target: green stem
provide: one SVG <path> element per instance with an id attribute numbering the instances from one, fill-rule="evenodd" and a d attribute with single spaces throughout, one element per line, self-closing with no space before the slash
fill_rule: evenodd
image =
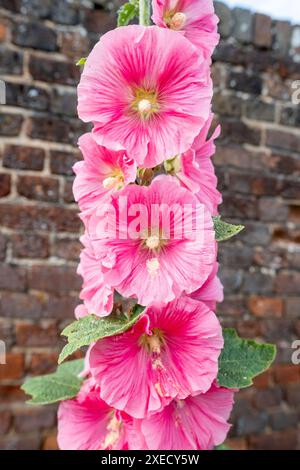
<path id="1" fill-rule="evenodd" d="M 150 0 L 139 0 L 139 24 L 145 26 L 149 26 L 150 24 Z"/>

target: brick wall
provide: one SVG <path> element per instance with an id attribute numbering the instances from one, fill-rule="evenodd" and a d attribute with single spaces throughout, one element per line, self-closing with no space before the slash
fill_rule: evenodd
<path id="1" fill-rule="evenodd" d="M 80 248 L 78 239 L 81 228 L 71 193 L 73 163 L 80 158 L 75 145 L 78 137 L 87 128 L 76 117 L 76 86 L 80 71 L 74 64 L 77 59 L 86 55 L 100 34 L 114 27 L 113 4 L 102 0 L 0 0 L 0 72 L 7 85 L 7 105 L 0 108 L 0 335 L 7 343 L 7 366 L 0 366 L 0 449 L 55 449 L 55 407 L 33 408 L 24 406 L 25 398 L 19 387 L 27 374 L 42 374 L 53 370 L 62 343 L 58 333 L 72 319 L 81 280 L 74 274 Z M 215 2 L 221 22 L 222 41 L 215 55 L 214 74 L 215 91 L 214 108 L 223 129 L 215 160 L 224 202 L 222 212 L 226 218 L 246 225 L 245 232 L 232 241 L 220 246 L 221 273 L 225 288 L 225 300 L 219 310 L 224 324 L 236 327 L 241 335 L 275 342 L 278 347 L 277 362 L 273 368 L 255 381 L 255 387 L 239 393 L 232 418 L 234 424 L 229 442 L 233 448 L 299 449 L 300 367 L 291 365 L 291 342 L 300 337 L 300 129 L 300 108 L 291 103 L 292 82 L 300 78 L 300 28 L 262 15 L 252 15 L 244 10 L 230 10 L 223 4 Z"/>

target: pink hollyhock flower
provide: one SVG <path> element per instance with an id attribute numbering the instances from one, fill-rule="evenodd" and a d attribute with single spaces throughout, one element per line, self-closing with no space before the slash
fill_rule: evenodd
<path id="1" fill-rule="evenodd" d="M 223 292 L 223 286 L 217 274 L 219 266 L 219 264 L 215 261 L 213 269 L 209 276 L 207 280 L 202 286 L 201 288 L 190 294 L 190 297 L 196 300 L 204 302 L 212 311 L 215 311 L 217 302 L 222 302 L 224 297 Z"/>
<path id="2" fill-rule="evenodd" d="M 230 425 L 226 422 L 229 418 L 233 405 L 234 391 L 227 389 L 218 387 L 214 383 L 208 392 L 193 397 L 191 396 L 183 400 L 174 400 L 161 411 L 143 420 L 135 420 L 136 433 L 141 432 L 144 436 L 147 447 L 152 450 L 212 450 L 214 446 L 222 444 L 226 438 Z M 129 446 L 132 445 L 129 438 Z"/>
<path id="3" fill-rule="evenodd" d="M 124 425 L 120 413 L 107 405 L 100 397 L 98 388 L 91 379 L 84 383 L 77 397 L 74 399 L 61 402 L 58 411 L 58 445 L 61 450 L 117 450 L 128 449 L 125 426 Z"/>
<path id="4" fill-rule="evenodd" d="M 144 167 L 154 167 L 167 158 L 186 151 L 191 145 L 194 139 L 208 117 L 212 93 L 212 88 L 208 63 L 181 34 L 154 26 L 150 27 L 132 25 L 113 30 L 103 35 L 87 59 L 78 88 L 78 116 L 85 122 L 94 122 L 93 137 L 98 143 L 116 151 L 126 149 L 128 154 Z"/>
<path id="5" fill-rule="evenodd" d="M 155 24 L 161 27 L 179 31 L 196 46 L 199 50 L 203 52 L 205 58 L 209 60 L 215 47 L 219 41 L 219 36 L 217 32 L 218 17 L 214 13 L 213 0 L 152 0 L 153 12 L 152 18 Z"/>
<path id="6" fill-rule="evenodd" d="M 108 284 L 114 286 L 122 296 L 136 298 L 140 304 L 147 305 L 153 302 L 161 302 L 166 303 L 180 296 L 182 292 L 191 293 L 203 285 L 212 270 L 216 254 L 216 250 L 212 218 L 206 208 L 198 202 L 191 192 L 180 186 L 176 179 L 170 176 L 161 176 L 148 187 L 132 185 L 124 189 L 121 194 L 112 196 L 111 213 L 101 212 L 102 208 L 90 219 L 89 230 L 96 256 L 105 266 L 110 266 L 105 274 Z M 105 235 L 101 230 L 105 224 Z"/>
<path id="7" fill-rule="evenodd" d="M 89 239 L 87 235 L 85 235 L 80 239 L 84 246 L 80 256 L 80 261 L 77 272 L 83 279 L 82 289 L 80 295 L 80 299 L 84 301 L 84 304 L 76 307 L 75 311 L 75 315 L 77 319 L 81 318 L 89 314 L 94 314 L 98 316 L 106 316 L 111 313 L 113 306 L 113 298 L 114 290 L 106 281 L 101 264 L 96 257 Z"/>
<path id="8" fill-rule="evenodd" d="M 195 395 L 206 392 L 216 378 L 218 371 L 218 358 L 223 347 L 223 340 L 221 326 L 216 316 L 205 304 L 186 297 L 183 297 L 164 306 L 158 304 L 147 307 L 144 314 L 130 330 L 122 334 L 100 340 L 92 347 L 89 357 L 90 372 L 100 387 L 100 397 L 111 406 L 123 411 L 136 418 L 142 418 L 154 412 L 159 411 L 174 398 L 183 399 L 190 395 Z"/>
<path id="9" fill-rule="evenodd" d="M 222 197 L 220 193 L 217 189 L 217 179 L 211 159 L 215 152 L 215 146 L 214 141 L 220 134 L 220 125 L 216 128 L 211 137 L 207 139 L 208 134 L 213 118 L 212 113 L 189 150 L 178 156 L 165 162 L 165 167 L 166 171 L 176 176 L 179 180 L 182 186 L 186 187 L 196 195 L 200 202 L 204 204 L 214 216 L 218 214 L 218 206 L 222 201 Z"/>
<path id="10" fill-rule="evenodd" d="M 126 185 L 135 181 L 136 177 L 136 164 L 133 159 L 129 158 L 124 150 L 120 151 L 112 151 L 102 146 L 98 145 L 92 137 L 91 133 L 87 133 L 79 138 L 79 146 L 83 154 L 84 160 L 76 163 L 73 168 L 76 175 L 73 186 L 73 190 L 75 199 L 79 204 L 81 211 L 88 212 L 92 210 L 108 196 L 114 192 L 121 189 Z"/>

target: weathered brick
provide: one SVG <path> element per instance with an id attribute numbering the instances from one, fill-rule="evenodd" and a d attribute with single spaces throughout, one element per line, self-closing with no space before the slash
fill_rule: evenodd
<path id="1" fill-rule="evenodd" d="M 243 72 L 237 72 L 231 71 L 227 79 L 227 85 L 230 89 L 234 89 L 235 91 L 239 91 L 255 95 L 260 95 L 262 91 L 262 81 L 261 77 L 256 75 Z"/>
<path id="2" fill-rule="evenodd" d="M 298 152 L 300 152 L 300 136 L 297 134 L 279 130 L 272 129 L 268 129 L 266 135 L 266 142 L 268 147 L 287 150 Z"/>
<path id="3" fill-rule="evenodd" d="M 250 272 L 244 274 L 244 279 L 243 292 L 251 294 L 253 293 L 260 294 L 267 294 L 273 291 L 273 278 L 269 274 L 265 274 L 259 271 L 254 271 Z"/>
<path id="4" fill-rule="evenodd" d="M 291 406 L 299 406 L 300 386 L 300 384 L 291 384 L 286 386 L 286 397 L 287 403 Z"/>
<path id="5" fill-rule="evenodd" d="M 0 114 L 0 135 L 11 137 L 16 136 L 20 133 L 23 121 L 23 116 L 19 114 Z"/>
<path id="6" fill-rule="evenodd" d="M 19 176 L 17 182 L 17 190 L 20 195 L 25 197 L 28 199 L 32 199 L 40 201 L 51 202 L 57 202 L 59 198 L 59 181 L 56 179 L 48 177 L 30 176 Z"/>
<path id="7" fill-rule="evenodd" d="M 51 98 L 51 112 L 55 114 L 63 115 L 73 117 L 77 116 L 77 94 L 75 90 L 70 91 L 62 90 L 56 88 L 56 89 L 52 91 Z"/>
<path id="8" fill-rule="evenodd" d="M 296 426 L 298 421 L 298 418 L 297 413 L 290 412 L 281 410 L 276 411 L 270 412 L 270 420 L 271 426 L 274 430 L 279 431 L 287 428 Z"/>
<path id="9" fill-rule="evenodd" d="M 222 133 L 220 139 L 222 145 L 230 143 L 239 144 L 247 143 L 254 145 L 259 145 L 261 138 L 261 130 L 250 127 L 243 122 L 231 119 L 227 119 L 222 121 Z"/>
<path id="10" fill-rule="evenodd" d="M 270 17 L 266 15 L 260 14 L 254 14 L 254 43 L 256 46 L 268 48 L 272 45 L 272 21 Z"/>
<path id="11" fill-rule="evenodd" d="M 11 180 L 11 176 L 7 174 L 1 174 L 0 172 L 0 198 L 3 197 L 8 196 L 10 192 Z"/>
<path id="12" fill-rule="evenodd" d="M 90 44 L 89 39 L 85 33 L 77 32 L 79 31 L 73 32 L 69 31 L 67 32 L 62 32 L 59 36 L 59 45 L 61 53 L 73 60 L 75 60 L 88 55 L 90 51 Z"/>
<path id="13" fill-rule="evenodd" d="M 290 450 L 297 449 L 297 432 L 294 428 L 290 430 L 286 430 L 281 432 L 274 432 L 263 435 L 251 436 L 250 441 L 251 447 L 255 450 Z"/>
<path id="14" fill-rule="evenodd" d="M 216 1 L 215 3 L 214 1 L 215 9 L 216 13 L 220 20 L 219 27 L 219 31 L 222 37 L 227 37 L 231 34 L 233 26 L 233 20 L 232 13 L 229 7 L 222 2 L 218 1 Z"/>
<path id="15" fill-rule="evenodd" d="M 272 407 L 277 406 L 280 404 L 282 397 L 282 392 L 280 387 L 279 386 L 275 386 L 271 388 L 264 390 L 257 390 L 254 397 L 254 403 L 257 408 L 261 410 L 263 410 L 267 408 L 268 407 Z"/>
<path id="16" fill-rule="evenodd" d="M 45 304 L 46 300 L 43 296 L 39 295 L 32 295 L 20 293 L 12 293 L 6 292 L 1 295 L 0 302 L 0 312 L 2 317 L 13 318 L 28 318 L 39 319 L 41 316 L 46 314 L 46 306 Z"/>
<path id="17" fill-rule="evenodd" d="M 6 435 L 4 434 L 8 433 L 12 420 L 11 412 L 7 410 L 2 410 L 4 411 L 0 411 L 0 434 L 2 435 Z"/>
<path id="18" fill-rule="evenodd" d="M 35 450 L 39 449 L 41 442 L 41 434 L 37 434 L 33 436 L 32 435 L 26 436 L 16 436 L 14 435 L 6 437 L 0 438 L 0 448 L 3 450 Z"/>
<path id="19" fill-rule="evenodd" d="M 281 317 L 283 313 L 283 302 L 281 298 L 267 297 L 252 295 L 249 300 L 249 308 L 252 314 L 258 317 Z"/>
<path id="20" fill-rule="evenodd" d="M 9 204 L 0 204 L 0 225 L 10 228 L 29 231 L 33 230 L 67 232 L 80 232 L 81 224 L 77 211 L 72 209 L 61 207 L 43 207 L 20 205 L 20 206 Z"/>
<path id="21" fill-rule="evenodd" d="M 29 21 L 25 22 L 15 23 L 13 30 L 13 42 L 17 45 L 24 47 L 28 47 L 48 51 L 57 51 L 57 34 L 55 30 L 44 25 L 36 21 Z"/>
<path id="22" fill-rule="evenodd" d="M 253 379 L 253 385 L 255 389 L 266 389 L 270 387 L 271 379 L 271 369 L 269 369 L 257 376 Z"/>
<path id="23" fill-rule="evenodd" d="M 265 102 L 261 100 L 257 99 L 251 99 L 246 102 L 246 108 L 245 106 L 246 114 L 247 118 L 254 120 L 261 121 L 273 122 L 275 119 L 275 105 L 272 103 Z"/>
<path id="24" fill-rule="evenodd" d="M 21 75 L 23 72 L 23 53 L 20 51 L 11 50 L 2 46 L 0 48 L 0 74 Z"/>
<path id="25" fill-rule="evenodd" d="M 82 248 L 82 246 L 79 241 L 78 239 L 66 238 L 62 238 L 60 239 L 56 239 L 54 242 L 52 249 L 52 256 L 54 256 L 60 258 L 69 260 L 78 261 L 80 252 Z"/>
<path id="26" fill-rule="evenodd" d="M 261 198 L 258 204 L 258 208 L 259 220 L 267 222 L 271 221 L 278 222 L 282 222 L 286 221 L 288 216 L 289 210 L 287 205 L 281 200 L 273 198 Z"/>
<path id="27" fill-rule="evenodd" d="M 253 16 L 250 10 L 242 8 L 234 8 L 232 13 L 235 21 L 235 23 L 233 31 L 233 35 L 239 42 L 244 43 L 250 43 L 252 39 L 253 27 Z"/>
<path id="28" fill-rule="evenodd" d="M 276 382 L 283 384 L 292 383 L 299 383 L 300 381 L 300 366 L 295 365 L 291 364 L 283 364 L 279 365 L 276 365 L 274 369 L 274 375 Z"/>
<path id="29" fill-rule="evenodd" d="M 80 72 L 79 68 L 75 65 L 74 61 L 67 61 L 57 60 L 45 57 L 36 56 L 31 54 L 29 64 L 29 70 L 33 78 L 36 80 L 48 82 L 52 82 L 69 85 L 75 85 L 78 83 L 80 76 Z"/>
<path id="30" fill-rule="evenodd" d="M 49 254 L 49 246 L 48 237 L 43 235 L 39 235 L 35 233 L 20 233 L 16 234 L 13 234 L 11 238 L 12 247 L 12 251 L 13 257 L 18 258 L 47 258 Z"/>
<path id="31" fill-rule="evenodd" d="M 47 407 L 42 408 L 30 408 L 15 410 L 14 415 L 14 427 L 17 433 L 27 433 L 41 431 L 45 429 L 48 429 L 54 426 L 56 420 L 56 416 L 55 409 Z"/>
<path id="32" fill-rule="evenodd" d="M 36 265 L 31 268 L 28 281 L 29 285 L 29 288 L 59 294 L 65 294 L 79 289 L 81 285 L 81 279 L 76 273 L 75 267 L 71 266 L 58 266 Z"/>
<path id="33" fill-rule="evenodd" d="M 51 4 L 53 0 L 43 0 L 42 2 L 39 0 L 16 0 L 20 3 L 20 7 L 23 15 L 28 15 L 29 17 L 33 17 L 45 19 L 49 17 Z"/>
<path id="34" fill-rule="evenodd" d="M 69 25 L 74 25 L 78 23 L 79 19 L 79 11 L 80 3 L 73 0 L 72 1 L 52 0 L 51 9 L 51 18 L 54 22 Z"/>
<path id="35" fill-rule="evenodd" d="M 68 176 L 72 176 L 74 174 L 72 168 L 74 164 L 78 161 L 82 159 L 80 152 L 72 152 L 58 151 L 54 150 L 50 152 L 50 162 L 51 172 L 54 174 L 59 174 Z"/>
<path id="36" fill-rule="evenodd" d="M 227 246 L 224 245 L 219 247 L 219 260 L 222 265 L 227 266 L 233 268 L 237 268 L 241 269 L 244 268 L 248 268 L 252 264 L 253 252 L 252 248 L 248 246 L 242 246 L 239 244 L 230 244 L 232 245 L 227 244 Z"/>
<path id="37" fill-rule="evenodd" d="M 223 203 L 221 209 L 221 211 L 224 217 L 228 217 L 237 218 L 244 221 L 246 219 L 255 219 L 257 216 L 257 202 L 255 198 L 251 196 L 229 194 L 223 193 Z"/>
<path id="38" fill-rule="evenodd" d="M 24 374 L 24 353 L 14 353 L 6 352 L 6 364 L 0 366 L 0 380 L 11 380 L 20 379 Z"/>
<path id="39" fill-rule="evenodd" d="M 75 202 L 73 194 L 73 180 L 67 180 L 65 181 L 64 192 L 64 196 L 63 196 L 65 204 L 66 203 L 73 203 Z"/>
<path id="40" fill-rule="evenodd" d="M 0 261 L 2 261 L 4 260 L 6 255 L 7 241 L 6 237 L 2 234 L 0 232 Z"/>
<path id="41" fill-rule="evenodd" d="M 49 107 L 50 98 L 48 92 L 44 89 L 39 87 L 20 84 L 12 83 L 6 83 L 6 105 L 16 106 L 33 109 L 40 111 L 47 111 Z"/>
<path id="42" fill-rule="evenodd" d="M 299 316 L 300 306 L 300 297 L 290 297 L 285 300 L 285 305 L 286 315 L 289 317 L 297 317 Z"/>
<path id="43" fill-rule="evenodd" d="M 6 145 L 4 149 L 3 156 L 3 166 L 7 168 L 23 170 L 28 170 L 39 171 L 43 169 L 45 156 L 45 152 L 42 148 L 20 146 L 14 145 Z"/>
<path id="44" fill-rule="evenodd" d="M 59 337 L 59 333 L 55 322 L 51 321 L 51 323 L 47 322 L 47 325 L 36 325 L 31 323 L 17 322 L 16 327 L 16 341 L 18 346 L 25 347 L 51 347 L 53 348 L 59 344 L 60 344 Z"/>
<path id="45" fill-rule="evenodd" d="M 223 267 L 221 266 L 219 271 L 219 275 L 222 282 L 224 286 L 225 294 L 229 293 L 238 292 L 241 286 L 243 278 L 243 274 L 241 270 L 232 269 Z"/>
<path id="46" fill-rule="evenodd" d="M 43 443 L 42 449 L 45 450 L 58 450 L 57 436 L 56 434 L 47 435 Z"/>
<path id="47" fill-rule="evenodd" d="M 21 291 L 25 290 L 26 286 L 26 270 L 24 267 L 0 263 L 0 289 L 12 291 Z"/>
<path id="48" fill-rule="evenodd" d="M 300 272 L 295 271 L 291 271 L 283 270 L 276 276 L 275 283 L 275 288 L 277 293 L 286 295 L 291 294 L 295 294 L 295 295 L 299 294 L 300 276 Z"/>
<path id="49" fill-rule="evenodd" d="M 51 352 L 53 353 L 32 353 L 31 356 L 28 372 L 32 375 L 42 375 L 54 372 L 57 367 L 58 353 Z"/>
<path id="50" fill-rule="evenodd" d="M 243 100 L 239 97 L 235 95 L 231 94 L 225 94 L 222 92 L 214 94 L 213 103 L 213 111 L 218 114 L 227 116 L 236 117 L 240 117 L 242 113 Z"/>
<path id="51" fill-rule="evenodd" d="M 276 21 L 273 28 L 275 39 L 273 47 L 277 51 L 282 55 L 285 56 L 289 52 L 291 37 L 292 28 L 291 27 L 291 23 L 287 21 Z"/>
<path id="52" fill-rule="evenodd" d="M 33 116 L 31 119 L 30 126 L 28 133 L 29 136 L 34 139 L 40 139 L 49 141 L 66 143 L 71 144 L 77 144 L 78 139 L 87 129 L 87 125 L 78 120 L 74 119 L 67 119 L 49 115 L 48 117 Z"/>

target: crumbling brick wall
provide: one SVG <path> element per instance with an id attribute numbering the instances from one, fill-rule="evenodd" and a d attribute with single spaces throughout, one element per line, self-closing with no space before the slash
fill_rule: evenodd
<path id="1" fill-rule="evenodd" d="M 6 83 L 7 102 L 0 110 L 0 339 L 5 340 L 7 348 L 7 366 L 0 365 L 0 449 L 55 449 L 55 407 L 31 408 L 24 405 L 25 397 L 19 387 L 26 375 L 47 373 L 55 368 L 58 353 L 62 345 L 58 332 L 72 319 L 81 282 L 75 271 L 80 248 L 78 240 L 81 226 L 72 196 L 72 166 L 80 157 L 76 147 L 77 138 L 88 128 L 76 116 L 76 86 L 80 73 L 75 60 L 86 55 L 99 36 L 115 26 L 114 3 L 102 0 L 0 0 L 0 75 Z M 300 27 L 238 9 L 232 10 L 216 1 L 222 40 L 216 52 L 213 69 L 215 89 L 214 111 L 223 128 L 215 160 L 224 202 L 221 211 L 226 219 L 246 224 L 246 230 L 235 239 L 220 246 L 221 275 L 225 286 L 225 302 L 218 308 L 224 325 L 236 327 L 241 335 L 275 342 L 278 347 L 277 361 L 272 370 L 257 379 L 253 388 L 240 392 L 232 417 L 233 427 L 229 443 L 234 448 L 299 449 L 300 367 L 291 363 L 292 341 L 300 338 L 300 129 L 300 105 L 292 104 L 292 83 L 300 77 Z"/>

